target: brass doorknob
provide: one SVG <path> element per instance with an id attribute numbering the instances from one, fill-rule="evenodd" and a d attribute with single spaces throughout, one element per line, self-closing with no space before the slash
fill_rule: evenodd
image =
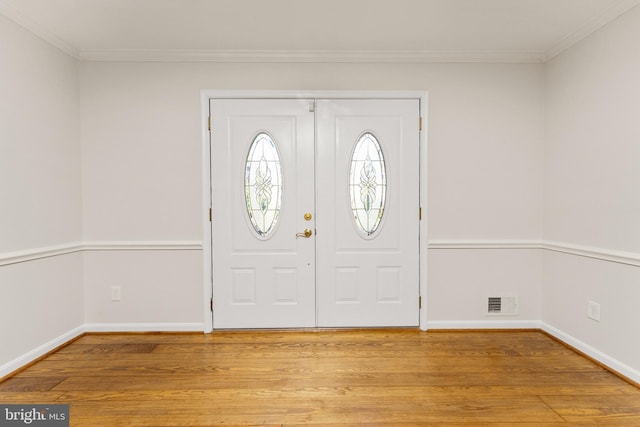
<path id="1" fill-rule="evenodd" d="M 312 214 L 307 212 L 307 213 L 304 214 L 304 218 L 306 221 L 310 221 L 312 218 Z"/>
<path id="2" fill-rule="evenodd" d="M 303 233 L 296 233 L 296 237 L 303 237 L 308 238 L 313 234 L 312 230 L 307 228 L 308 229 L 305 229 Z"/>

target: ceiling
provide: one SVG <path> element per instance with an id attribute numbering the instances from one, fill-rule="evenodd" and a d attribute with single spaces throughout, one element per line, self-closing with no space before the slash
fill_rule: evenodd
<path id="1" fill-rule="evenodd" d="M 82 60 L 314 61 L 405 61 L 409 62 L 456 61 L 544 62 L 637 5 L 640 0 L 285 0 L 0 0 L 0 12 L 66 52 Z"/>

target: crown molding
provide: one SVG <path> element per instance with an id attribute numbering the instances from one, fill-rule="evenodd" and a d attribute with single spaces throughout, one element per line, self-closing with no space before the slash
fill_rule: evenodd
<path id="1" fill-rule="evenodd" d="M 206 62 L 229 63 L 542 63 L 545 58 L 545 53 L 540 51 L 507 52 L 501 51 L 423 51 L 401 50 L 375 51 L 358 50 L 354 51 L 330 50 L 299 50 L 295 51 L 283 50 L 83 50 L 78 53 L 78 58 L 83 61 L 94 61 L 155 62 Z"/>
<path id="2" fill-rule="evenodd" d="M 545 56 L 542 62 L 547 62 L 579 42 L 602 28 L 617 18 L 640 4 L 640 0 L 621 0 L 603 14 L 594 18 L 590 21 L 572 33 L 568 35 L 553 47 L 547 51 Z"/>
<path id="3" fill-rule="evenodd" d="M 46 42 L 52 45 L 73 58 L 79 59 L 79 51 L 40 24 L 32 20 L 12 6 L 8 0 L 0 0 L 0 14 L 4 16 L 18 25 L 29 31 Z"/>

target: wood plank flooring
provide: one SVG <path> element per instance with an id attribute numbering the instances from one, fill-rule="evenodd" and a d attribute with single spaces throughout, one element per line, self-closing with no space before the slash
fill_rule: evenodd
<path id="1" fill-rule="evenodd" d="M 311 425 L 336 426 L 360 425 L 379 426 L 485 426 L 640 426 L 640 390 L 538 331 L 422 332 L 415 330 L 360 330 L 352 331 L 312 331 L 218 332 L 211 334 L 88 334 L 0 384 L 0 403 L 70 403 L 71 426 L 288 426 Z"/>

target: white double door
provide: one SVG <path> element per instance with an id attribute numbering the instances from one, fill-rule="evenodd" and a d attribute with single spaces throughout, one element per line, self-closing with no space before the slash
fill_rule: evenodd
<path id="1" fill-rule="evenodd" d="M 419 322 L 419 100 L 233 99 L 212 99 L 210 103 L 211 127 L 211 156 L 213 299 L 213 328 L 267 328 L 417 326 Z"/>

